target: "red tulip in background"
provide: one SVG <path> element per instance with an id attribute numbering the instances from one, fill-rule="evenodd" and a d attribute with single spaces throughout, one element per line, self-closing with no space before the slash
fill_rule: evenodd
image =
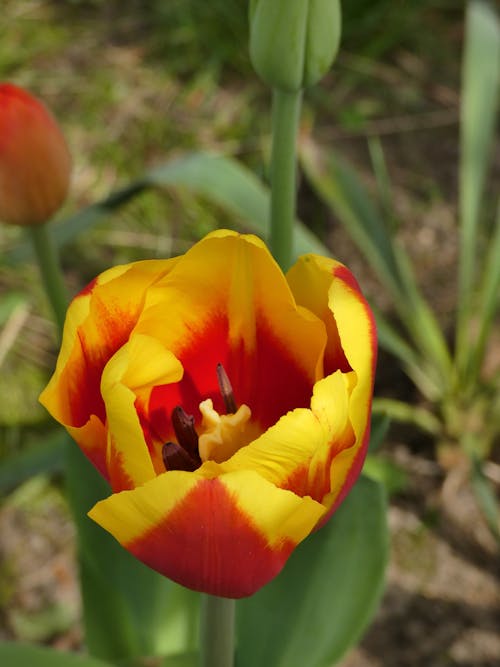
<path id="1" fill-rule="evenodd" d="M 151 260 L 115 267 L 103 273 L 74 299 L 68 311 L 58 366 L 40 401 L 65 426 L 97 469 L 109 480 L 113 493 L 91 510 L 90 515 L 141 561 L 187 587 L 221 596 L 238 597 L 250 595 L 279 573 L 294 548 L 334 512 L 360 473 L 367 446 L 376 351 L 374 318 L 351 273 L 339 262 L 314 255 L 302 256 L 285 277 L 260 239 L 221 230 L 207 236 L 184 255 L 168 260 Z"/>
<path id="2" fill-rule="evenodd" d="M 37 225 L 48 221 L 59 208 L 67 195 L 70 180 L 71 158 L 64 138 L 54 118 L 41 102 L 21 88 L 9 83 L 0 84 L 0 221 L 18 225 Z"/>

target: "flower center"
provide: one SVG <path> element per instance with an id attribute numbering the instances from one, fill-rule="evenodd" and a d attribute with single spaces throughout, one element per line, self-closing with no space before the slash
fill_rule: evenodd
<path id="1" fill-rule="evenodd" d="M 246 404 L 237 407 L 231 383 L 223 365 L 219 362 L 216 369 L 218 385 L 227 414 L 220 415 L 214 408 L 212 400 L 207 398 L 200 403 L 199 407 L 202 417 L 199 435 L 196 429 L 194 416 L 188 415 L 180 404 L 174 408 L 171 415 L 172 425 L 177 441 L 169 441 L 162 446 L 162 457 L 166 470 L 176 470 L 195 471 L 204 461 L 213 460 L 220 463 L 231 457 L 235 452 L 254 438 L 259 430 L 251 421 L 251 410 Z"/>

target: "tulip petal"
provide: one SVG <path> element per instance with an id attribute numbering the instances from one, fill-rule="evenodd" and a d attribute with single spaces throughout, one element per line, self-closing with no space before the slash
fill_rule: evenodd
<path id="1" fill-rule="evenodd" d="M 346 372 L 351 369 L 340 341 L 337 324 L 329 305 L 329 291 L 332 283 L 334 268 L 343 266 L 331 258 L 313 255 L 306 255 L 299 258 L 295 265 L 291 267 L 286 276 L 297 303 L 311 311 L 323 321 L 327 329 L 328 340 L 325 352 L 324 374 L 328 375 L 338 369 Z"/>
<path id="2" fill-rule="evenodd" d="M 272 427 L 246 447 L 241 449 L 229 460 L 220 465 L 224 471 L 252 469 L 277 487 L 290 490 L 302 497 L 308 496 L 330 508 L 330 499 L 337 493 L 346 475 L 343 452 L 352 448 L 355 440 L 349 419 L 349 408 L 350 384 L 345 375 L 339 371 L 316 383 L 310 409 L 296 409 L 284 416 Z"/>
<path id="3" fill-rule="evenodd" d="M 244 403 L 251 408 L 253 419 L 265 430 L 290 409 L 308 406 L 314 382 L 321 374 L 326 336 L 324 324 L 314 315 L 297 305 L 282 273 L 263 243 L 253 236 L 220 231 L 205 238 L 184 255 L 173 271 L 149 290 L 144 311 L 136 330 L 155 337 L 181 361 L 185 372 L 180 384 L 153 391 L 149 412 L 150 420 L 165 438 L 169 437 L 169 413 L 179 403 L 199 423 L 201 419 L 198 407 L 202 400 L 211 398 L 218 413 L 224 410 L 216 375 L 217 364 L 222 363 L 232 384 L 237 405 Z"/>
<path id="4" fill-rule="evenodd" d="M 340 504 L 359 474 L 363 465 L 369 441 L 371 406 L 377 354 L 377 339 L 375 319 L 371 310 L 362 293 L 356 280 L 350 271 L 344 265 L 338 265 L 334 270 L 334 277 L 329 294 L 329 305 L 336 319 L 341 342 L 347 358 L 356 374 L 356 384 L 353 389 L 349 407 L 349 415 L 356 437 L 356 445 L 357 451 L 353 459 L 343 487 L 333 506 L 332 511 Z"/>
<path id="5" fill-rule="evenodd" d="M 75 297 L 69 307 L 63 334 L 62 346 L 54 375 L 40 397 L 40 401 L 57 421 L 65 425 L 89 458 L 103 474 L 107 477 L 103 464 L 103 456 L 106 449 L 106 435 L 104 427 L 106 420 L 105 409 L 100 390 L 101 375 L 104 367 L 113 354 L 127 341 L 142 309 L 147 289 L 172 269 L 179 259 L 169 260 L 150 260 L 112 268 L 102 274 Z"/>
<path id="6" fill-rule="evenodd" d="M 352 369 L 346 376 L 352 384 L 352 392 L 349 403 L 349 420 L 352 425 L 356 440 L 355 446 L 342 454 L 347 472 L 344 477 L 343 484 L 335 500 L 332 510 L 342 501 L 361 470 L 368 445 L 371 402 L 376 360 L 376 328 L 373 315 L 354 277 L 345 266 L 333 260 L 315 255 L 304 255 L 288 272 L 287 279 L 298 303 L 309 309 L 324 321 L 329 338 L 325 356 L 325 372 L 331 372 L 337 368 L 345 371 Z"/>
<path id="7" fill-rule="evenodd" d="M 160 451 L 149 451 L 136 408 L 137 401 L 147 402 L 153 385 L 180 381 L 183 371 L 180 362 L 156 340 L 143 335 L 137 334 L 118 350 L 105 367 L 102 374 L 101 391 L 106 407 L 109 434 L 107 452 L 107 468 L 111 485 L 114 491 L 133 488 L 153 478 L 156 472 L 163 472 L 164 468 Z"/>
<path id="8" fill-rule="evenodd" d="M 300 498 L 289 491 L 278 489 L 252 471 L 239 471 L 214 477 L 220 469 L 217 464 L 207 463 L 195 473 L 176 471 L 166 473 L 140 487 L 114 495 L 98 503 L 89 513 L 90 517 L 115 536 L 120 543 L 147 565 L 183 585 L 215 595 L 237 598 L 252 594 L 280 571 L 294 547 L 306 537 L 324 513 L 324 508 L 310 498 Z"/>
<path id="9" fill-rule="evenodd" d="M 325 372 L 331 372 L 337 368 L 346 371 L 352 367 L 353 372 L 346 375 L 352 385 L 352 392 L 349 403 L 349 419 L 355 434 L 355 446 L 342 452 L 336 461 L 342 461 L 341 488 L 332 478 L 332 488 L 337 488 L 337 495 L 332 506 L 332 511 L 340 504 L 359 474 L 365 457 L 369 439 L 371 401 L 377 352 L 376 329 L 373 315 L 353 275 L 342 263 L 316 255 L 303 255 L 288 272 L 287 279 L 298 303 L 309 309 L 322 319 L 328 331 L 328 343 L 325 355 Z"/>

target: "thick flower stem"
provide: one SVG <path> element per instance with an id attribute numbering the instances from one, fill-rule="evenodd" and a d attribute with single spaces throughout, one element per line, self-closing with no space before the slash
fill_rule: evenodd
<path id="1" fill-rule="evenodd" d="M 200 649 L 200 667 L 234 667 L 234 637 L 235 615 L 235 600 L 208 595 L 203 595 L 201 606 Z"/>
<path id="2" fill-rule="evenodd" d="M 42 225 L 31 226 L 27 228 L 33 245 L 46 293 L 51 304 L 60 335 L 62 333 L 68 301 L 68 297 L 56 251 L 49 233 L 48 224 L 40 224 Z"/>
<path id="3" fill-rule="evenodd" d="M 297 136 L 302 96 L 301 91 L 290 92 L 274 89 L 273 94 L 272 133 L 271 180 L 271 213 L 270 248 L 275 258 L 283 270 L 287 270 L 293 261 L 294 243 L 294 228 L 296 205 L 296 154 Z"/>

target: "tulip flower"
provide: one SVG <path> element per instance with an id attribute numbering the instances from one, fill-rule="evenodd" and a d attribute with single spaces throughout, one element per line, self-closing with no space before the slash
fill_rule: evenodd
<path id="1" fill-rule="evenodd" d="M 117 267 L 104 272 L 72 301 L 67 316 L 60 355 L 54 374 L 40 401 L 64 425 L 97 469 L 110 481 L 112 495 L 97 503 L 89 514 L 139 560 L 182 585 L 214 595 L 237 598 L 250 595 L 279 573 L 295 546 L 330 518 L 359 475 L 367 448 L 377 335 L 372 314 L 351 272 L 339 262 L 312 254 L 301 257 L 285 277 L 261 240 L 221 229 L 205 237 L 182 256 L 167 260 L 150 260 Z"/>
<path id="2" fill-rule="evenodd" d="M 62 204 L 68 192 L 71 168 L 71 158 L 64 138 L 54 118 L 41 102 L 21 88 L 9 83 L 2 83 L 0 87 L 0 221 L 17 225 L 29 226 L 38 225 L 48 221 Z"/>

